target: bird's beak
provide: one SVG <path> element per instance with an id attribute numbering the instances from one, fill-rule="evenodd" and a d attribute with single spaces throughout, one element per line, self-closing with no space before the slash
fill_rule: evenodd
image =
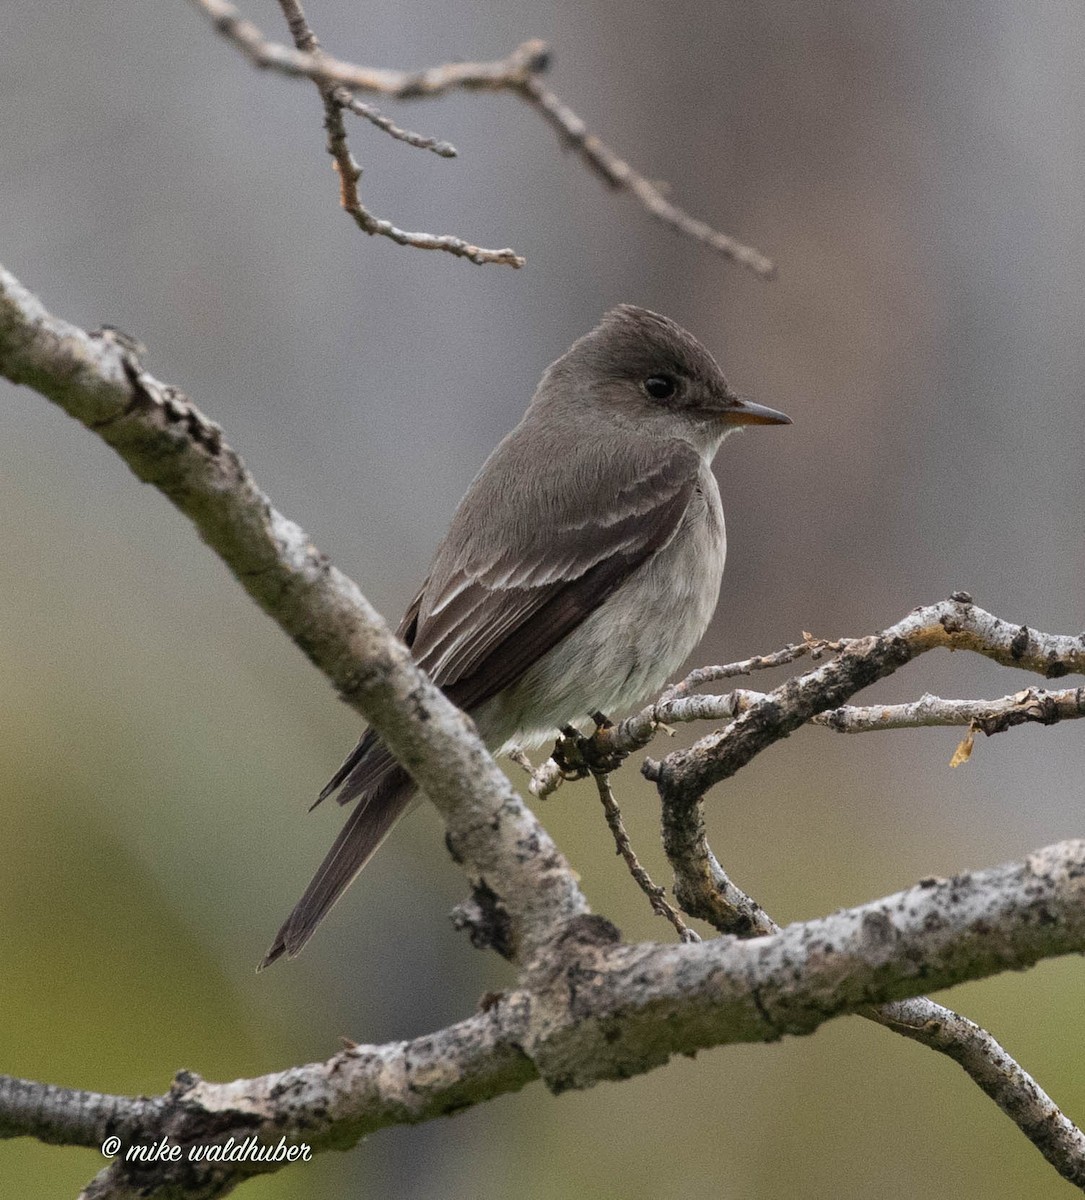
<path id="1" fill-rule="evenodd" d="M 791 418 L 779 411 L 735 396 L 733 403 L 719 413 L 720 417 L 730 425 L 775 425 L 792 424 Z"/>

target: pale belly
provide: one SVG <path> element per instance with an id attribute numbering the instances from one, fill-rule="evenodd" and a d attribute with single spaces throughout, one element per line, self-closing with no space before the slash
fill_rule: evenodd
<path id="1" fill-rule="evenodd" d="M 724 522 L 715 480 L 706 468 L 676 535 L 576 629 L 532 666 L 518 683 L 479 707 L 473 714 L 484 741 L 497 753 L 515 746 L 535 746 L 551 739 L 562 725 L 583 725 L 595 710 L 612 718 L 657 696 L 698 644 L 716 609 L 726 550 Z"/>

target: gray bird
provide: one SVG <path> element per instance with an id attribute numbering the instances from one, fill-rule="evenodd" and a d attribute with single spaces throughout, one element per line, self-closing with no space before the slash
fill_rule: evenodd
<path id="1" fill-rule="evenodd" d="M 418 663 L 449 698 L 473 717 L 483 741 L 496 753 L 541 744 L 591 712 L 618 713 L 656 695 L 702 638 L 717 604 L 726 551 L 724 517 L 711 463 L 723 437 L 741 425 L 791 423 L 786 415 L 739 398 L 729 387 L 714 359 L 694 337 L 665 316 L 622 304 L 547 369 L 522 420 L 494 450 L 465 494 L 428 575 L 397 630 Z M 324 861 L 272 944 L 262 965 L 297 953 L 408 807 L 416 788 L 371 728 L 320 794 L 355 806 Z"/>

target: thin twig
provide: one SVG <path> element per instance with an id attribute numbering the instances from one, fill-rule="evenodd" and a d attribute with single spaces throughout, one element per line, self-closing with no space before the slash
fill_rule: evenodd
<path id="1" fill-rule="evenodd" d="M 428 150 L 441 157 L 448 158 L 457 157 L 458 151 L 450 143 L 401 128 L 377 108 L 355 97 L 345 88 L 336 88 L 332 96 L 340 106 L 355 113 L 390 135 L 394 139 L 416 148 Z"/>
<path id="2" fill-rule="evenodd" d="M 565 145 L 576 152 L 595 174 L 614 190 L 627 191 L 655 218 L 672 229 L 705 245 L 714 251 L 746 267 L 763 278 L 772 278 L 776 272 L 775 264 L 759 251 L 715 229 L 705 222 L 692 216 L 668 200 L 659 186 L 637 172 L 597 137 L 589 132 L 584 121 L 553 93 L 544 87 L 537 75 L 530 74 L 516 85 L 514 90 L 554 128 Z"/>
<path id="3" fill-rule="evenodd" d="M 227 0 L 192 0 L 210 19 L 217 30 L 258 67 L 312 80 L 319 85 L 341 87 L 405 100 L 437 97 L 453 89 L 512 92 L 539 113 L 586 165 L 612 189 L 629 193 L 658 221 L 767 279 L 775 274 L 775 264 L 761 252 L 717 230 L 669 201 L 660 186 L 639 173 L 587 129 L 583 120 L 558 97 L 542 85 L 539 77 L 551 64 L 548 46 L 538 39 L 525 42 L 504 59 L 479 63 L 451 63 L 415 72 L 368 68 L 340 60 L 301 46 L 294 50 L 269 40 Z M 351 212 L 366 233 L 378 233 L 406 245 L 447 250 L 477 262 L 504 262 L 518 267 L 524 261 L 510 251 L 481 251 L 457 239 L 403 233 L 387 222 L 364 222 Z M 412 135 L 403 139 L 430 149 L 448 145 Z"/>
<path id="4" fill-rule="evenodd" d="M 806 721 L 822 719 L 829 728 L 853 731 L 924 724 L 976 723 L 985 720 L 990 733 L 1027 721 L 1051 722 L 1083 713 L 1082 688 L 1052 694 L 1030 688 L 995 702 L 944 701 L 930 695 L 915 704 L 850 710 L 840 703 L 875 680 L 887 676 L 919 654 L 939 646 L 971 650 L 1006 665 L 1030 669 L 1051 678 L 1072 672 L 1085 673 L 1085 638 L 1046 634 L 1004 621 L 975 606 L 967 593 L 956 593 L 947 601 L 918 609 L 877 636 L 850 641 L 837 659 L 764 695 L 736 693 L 727 698 L 737 716 L 724 730 L 700 740 L 691 750 L 672 753 L 660 764 L 645 763 L 644 773 L 657 781 L 663 808 L 664 847 L 675 874 L 675 894 L 684 912 L 709 921 L 717 930 L 743 937 L 770 935 L 779 929 L 773 920 L 728 877 L 708 842 L 704 821 L 704 795 L 706 788 L 732 776 L 756 755 Z M 860 1011 L 865 1016 L 953 1058 L 1064 1177 L 1082 1187 L 1085 1176 L 1085 1136 L 986 1030 L 921 996 Z"/>
<path id="5" fill-rule="evenodd" d="M 805 634 L 802 642 L 790 644 L 775 652 L 756 656 L 728 664 L 701 667 L 690 672 L 684 679 L 668 688 L 661 695 L 657 705 L 662 705 L 686 696 L 692 691 L 708 684 L 790 664 L 807 655 L 816 662 L 826 653 L 838 653 L 849 644 L 848 638 L 829 641 L 817 638 L 810 634 Z"/>
<path id="6" fill-rule="evenodd" d="M 826 653 L 838 653 L 849 644 L 847 638 L 829 642 L 806 633 L 802 642 L 790 644 L 777 651 L 727 664 L 708 666 L 694 670 L 682 680 L 666 689 L 655 703 L 615 725 L 600 726 L 591 738 L 596 754 L 604 757 L 611 754 L 628 754 L 647 745 L 660 730 L 672 733 L 667 723 L 703 720 L 732 719 L 740 710 L 741 698 L 748 693 L 734 692 L 723 696 L 689 696 L 691 691 L 707 684 L 789 664 L 805 656 L 817 661 Z M 552 756 L 534 770 L 529 789 L 532 794 L 541 799 L 553 793 L 567 777 L 562 767 Z"/>
<path id="7" fill-rule="evenodd" d="M 266 38 L 253 23 L 241 17 L 237 8 L 226 0 L 191 0 L 209 18 L 216 29 L 256 66 L 291 76 L 399 99 L 433 98 L 454 90 L 507 90 L 518 75 L 546 68 L 550 54 L 544 42 L 536 40 L 525 42 L 504 59 L 488 62 L 451 63 L 416 72 L 366 67 L 337 59 L 329 55 L 294 49 Z"/>
<path id="8" fill-rule="evenodd" d="M 966 726 L 989 737 L 1023 724 L 1049 725 L 1085 717 L 1085 687 L 1054 690 L 1028 688 L 997 699 L 949 699 L 927 694 L 909 703 L 861 706 L 844 705 L 809 716 L 808 723 L 835 732 L 851 734 L 893 730 Z M 657 731 L 670 725 L 706 721 L 731 721 L 765 702 L 769 694 L 740 688 L 725 694 L 695 695 L 666 700 L 684 686 L 685 681 L 666 692 L 657 702 L 616 725 L 592 736 L 600 752 L 631 752 L 648 744 Z M 529 791 L 540 799 L 550 795 L 566 780 L 558 764 L 550 758 L 533 770 Z M 724 678 L 729 667 L 702 668 L 711 678 Z M 702 675 L 697 670 L 689 678 Z"/>
<path id="9" fill-rule="evenodd" d="M 701 940 L 698 934 L 685 924 L 677 910 L 665 900 L 665 888 L 654 883 L 634 852 L 619 807 L 613 794 L 607 774 L 593 772 L 598 792 L 603 805 L 607 823 L 614 838 L 617 853 L 623 858 L 633 879 L 648 898 L 653 911 L 670 922 L 683 942 L 697 942 Z"/>
<path id="10" fill-rule="evenodd" d="M 519 267 L 526 261 L 511 249 L 492 250 L 479 247 L 455 236 L 403 231 L 389 221 L 375 217 L 362 203 L 359 187 L 362 171 L 351 152 L 342 113 L 344 107 L 350 107 L 382 127 L 414 145 L 425 145 L 447 155 L 448 145 L 401 130 L 375 109 L 355 101 L 348 89 L 326 79 L 315 78 L 324 105 L 328 152 L 331 156 L 340 180 L 340 204 L 363 232 L 388 238 L 398 244 L 423 249 L 441 250 L 468 259 L 476 264 L 499 263 Z M 319 42 L 308 23 L 299 0 L 278 0 L 299 52 L 323 60 Z M 197 0 L 206 8 L 208 3 L 216 4 L 218 0 Z M 226 22 L 237 33 L 238 21 Z M 243 39 L 241 45 L 251 44 Z"/>

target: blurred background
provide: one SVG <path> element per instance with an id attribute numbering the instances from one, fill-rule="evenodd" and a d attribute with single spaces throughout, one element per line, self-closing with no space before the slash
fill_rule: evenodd
<path id="1" fill-rule="evenodd" d="M 186 3 L 89 2 L 23 6 L 0 45 L 0 259 L 57 314 L 89 328 L 111 322 L 146 343 L 146 364 L 220 422 L 267 492 L 395 623 L 412 594 L 457 501 L 488 451 L 519 417 L 543 368 L 615 302 L 664 310 L 700 335 L 740 391 L 792 414 L 793 429 L 754 430 L 728 442 L 717 461 L 731 542 L 718 617 L 696 660 L 702 664 L 770 651 L 810 630 L 823 637 L 867 634 L 960 587 L 997 614 L 1054 632 L 1084 628 L 1085 11 L 1068 2 L 715 2 L 363 4 L 310 0 L 309 18 L 327 48 L 344 59 L 406 67 L 501 56 L 529 35 L 554 43 L 553 88 L 646 176 L 670 181 L 676 202 L 777 259 L 780 278 L 767 284 L 653 223 L 630 198 L 608 193 L 514 97 L 477 95 L 388 107 L 400 122 L 454 142 L 462 156 L 450 163 L 352 125 L 366 203 L 398 224 L 524 252 L 522 272 L 367 240 L 340 211 L 313 87 L 255 71 Z M 427 808 L 402 825 L 300 959 L 255 976 L 253 968 L 334 835 L 341 812 L 305 808 L 357 737 L 360 724 L 156 491 L 139 486 L 112 452 L 33 393 L 0 384 L 0 534 L 6 553 L 0 585 L 0 1070 L 101 1091 L 161 1093 L 178 1067 L 223 1080 L 329 1056 L 340 1042 L 410 1038 L 461 1017 L 511 973 L 451 930 L 446 914 L 466 890 Z M 949 1061 L 856 1019 L 778 1045 L 719 1049 L 629 1082 L 553 1099 L 540 1084 L 448 1120 L 394 1131 L 241 1189 L 244 1197 L 665 1198 L 1060 1197 L 1072 1191 Z M 1082 728 L 1071 724 L 981 740 L 969 765 L 949 770 L 956 730 L 843 737 L 808 728 L 772 750 L 711 798 L 712 844 L 736 879 L 784 922 L 891 893 L 923 876 L 989 865 L 1082 831 Z M 1085 1116 L 1081 962 L 1075 958 L 939 996 L 990 1028 L 1079 1123 Z M 543 818 L 582 875 L 591 902 L 633 938 L 670 936 L 620 867 L 588 783 L 547 800 Z M 964 656 L 930 655 L 868 697 L 1003 695 L 1036 680 Z M 3 1192 L 31 1199 L 74 1194 L 102 1159 L 26 1141 L 0 1143 Z M 630 768 L 615 781 L 637 848 L 663 881 L 654 794 Z M 277 39 L 286 35 L 273 0 L 245 0 L 244 13 Z"/>

